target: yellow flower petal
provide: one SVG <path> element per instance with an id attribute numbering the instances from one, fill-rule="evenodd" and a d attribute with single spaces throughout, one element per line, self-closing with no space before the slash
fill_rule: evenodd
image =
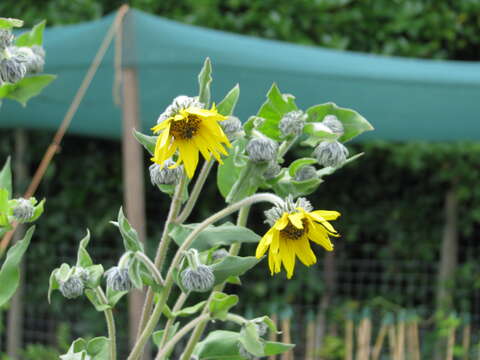
<path id="1" fill-rule="evenodd" d="M 285 269 L 287 273 L 287 278 L 289 279 L 293 276 L 295 264 L 295 252 L 291 245 L 291 241 L 288 241 L 282 237 L 280 237 L 280 244 L 279 253 Z"/>
<path id="2" fill-rule="evenodd" d="M 335 236 L 337 233 L 337 232 L 329 222 L 327 221 L 322 217 L 316 214 L 312 213 L 307 213 L 306 215 L 312 219 L 320 223 L 328 230 L 330 234 Z"/>
<path id="3" fill-rule="evenodd" d="M 270 229 L 261 239 L 257 247 L 256 252 L 256 256 L 257 258 L 261 258 L 263 256 L 270 245 L 272 241 L 273 237 L 274 229 Z"/>
<path id="4" fill-rule="evenodd" d="M 298 212 L 296 213 L 295 213 L 288 215 L 288 218 L 292 224 L 293 225 L 297 228 L 299 229 L 303 229 L 303 225 L 302 220 L 305 216 L 302 212 Z"/>
<path id="5" fill-rule="evenodd" d="M 325 220 L 335 220 L 341 215 L 340 213 L 336 211 L 320 210 L 316 210 L 309 213 L 312 214 L 313 214 L 323 218 Z"/>
<path id="6" fill-rule="evenodd" d="M 284 213 L 280 219 L 278 219 L 274 225 L 274 228 L 278 230 L 282 230 L 287 226 L 289 222 L 288 218 L 288 214 L 286 213 Z"/>
<path id="7" fill-rule="evenodd" d="M 303 236 L 302 238 L 291 242 L 293 246 L 295 249 L 296 254 L 302 263 L 307 266 L 310 266 L 316 263 L 317 259 L 310 246 L 310 244 L 307 237 Z"/>
<path id="8" fill-rule="evenodd" d="M 308 235 L 309 239 L 325 248 L 328 251 L 333 251 L 333 245 L 330 240 L 328 234 L 324 228 L 320 225 L 316 224 L 312 222 L 309 226 Z"/>

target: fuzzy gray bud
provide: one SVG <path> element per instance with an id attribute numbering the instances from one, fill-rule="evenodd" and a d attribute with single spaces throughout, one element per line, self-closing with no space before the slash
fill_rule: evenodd
<path id="1" fill-rule="evenodd" d="M 313 178 L 317 176 L 316 170 L 314 166 L 306 165 L 297 170 L 295 174 L 295 178 L 293 178 L 297 181 L 305 181 Z"/>
<path id="2" fill-rule="evenodd" d="M 274 206 L 270 209 L 264 212 L 266 218 L 265 222 L 271 226 L 273 226 L 278 219 L 285 213 L 292 213 L 297 212 L 297 208 L 301 208 L 308 212 L 314 210 L 311 204 L 306 198 L 300 197 L 295 202 L 293 198 L 290 194 L 282 204 L 278 204 Z"/>
<path id="3" fill-rule="evenodd" d="M 255 324 L 257 331 L 260 337 L 266 334 L 268 329 L 268 326 L 263 322 L 256 322 Z"/>
<path id="4" fill-rule="evenodd" d="M 109 288 L 115 291 L 129 291 L 132 287 L 132 285 L 128 271 L 128 268 L 122 268 L 115 266 L 105 272 L 104 276 L 106 277 L 107 288 Z"/>
<path id="5" fill-rule="evenodd" d="M 301 134 L 303 130 L 307 116 L 304 112 L 300 110 L 296 110 L 288 113 L 284 115 L 280 121 L 279 126 L 280 130 L 285 137 L 287 136 L 294 135 L 296 136 Z"/>
<path id="6" fill-rule="evenodd" d="M 275 161 L 273 161 L 269 163 L 269 164 L 263 175 L 264 175 L 264 178 L 268 180 L 275 178 L 279 174 L 281 170 L 281 166 Z"/>
<path id="7" fill-rule="evenodd" d="M 320 165 L 325 166 L 336 167 L 342 165 L 346 160 L 348 156 L 348 149 L 341 143 L 337 141 L 329 142 L 331 141 L 323 141 L 314 149 L 313 155 L 317 160 Z"/>
<path id="8" fill-rule="evenodd" d="M 23 223 L 27 222 L 28 221 L 33 217 L 34 213 L 34 207 L 30 201 L 30 200 L 25 199 L 23 198 L 19 198 L 16 205 L 13 209 L 13 216 L 18 222 Z"/>
<path id="9" fill-rule="evenodd" d="M 2 51 L 6 48 L 12 45 L 14 37 L 13 32 L 12 34 L 11 30 L 4 29 L 0 29 L 0 51 Z"/>
<path id="10" fill-rule="evenodd" d="M 182 272 L 181 277 L 183 286 L 189 291 L 198 292 L 205 292 L 209 290 L 213 287 L 215 281 L 215 277 L 210 267 L 202 264 L 200 264 L 196 269 L 189 267 Z"/>
<path id="11" fill-rule="evenodd" d="M 222 259 L 230 254 L 229 253 L 227 250 L 226 250 L 222 248 L 219 249 L 213 252 L 212 257 L 212 258 L 214 261 Z"/>
<path id="12" fill-rule="evenodd" d="M 200 102 L 199 102 L 197 97 L 190 97 L 183 95 L 181 95 L 176 97 L 173 101 L 158 118 L 157 123 L 158 124 L 171 117 L 177 114 L 180 110 L 185 109 L 191 107 L 202 108 L 205 106 Z"/>
<path id="13" fill-rule="evenodd" d="M 344 127 L 343 125 L 338 119 L 335 115 L 329 115 L 325 116 L 322 122 L 323 124 L 332 130 L 332 132 L 341 136 L 344 132 Z"/>
<path id="14" fill-rule="evenodd" d="M 261 162 L 272 161 L 276 159 L 278 144 L 273 140 L 269 138 L 265 137 L 253 137 L 249 142 L 246 147 L 246 151 L 248 155 L 250 160 L 254 162 Z"/>
<path id="15" fill-rule="evenodd" d="M 0 79 L 2 82 L 15 83 L 19 81 L 26 75 L 27 69 L 25 63 L 15 57 L 5 58 L 0 61 Z"/>
<path id="16" fill-rule="evenodd" d="M 183 172 L 183 166 L 181 165 L 174 168 L 168 168 L 175 163 L 171 160 L 167 159 L 162 166 L 155 163 L 149 166 L 150 178 L 153 185 L 174 185 L 178 184 L 182 176 Z"/>
<path id="17" fill-rule="evenodd" d="M 89 274 L 87 270 L 81 267 L 76 267 L 76 271 L 75 272 L 77 276 L 81 279 L 84 284 L 86 284 L 87 281 L 88 283 L 89 278 Z"/>
<path id="18" fill-rule="evenodd" d="M 244 135 L 243 127 L 241 122 L 240 119 L 234 116 L 228 116 L 227 120 L 222 121 L 219 123 L 228 139 L 231 141 L 235 139 Z"/>
<path id="19" fill-rule="evenodd" d="M 238 343 L 239 355 L 241 356 L 245 359 L 250 360 L 255 360 L 256 358 L 255 356 L 247 351 L 244 346 L 241 342 Z"/>
<path id="20" fill-rule="evenodd" d="M 45 64 L 45 51 L 42 46 L 34 45 L 31 49 L 33 53 L 33 55 L 27 65 L 27 71 L 31 73 L 37 73 L 42 72 Z"/>
<path id="21" fill-rule="evenodd" d="M 65 281 L 60 283 L 59 289 L 62 294 L 65 298 L 72 299 L 81 296 L 83 293 L 84 287 L 84 283 L 80 277 L 76 275 L 72 275 Z"/>

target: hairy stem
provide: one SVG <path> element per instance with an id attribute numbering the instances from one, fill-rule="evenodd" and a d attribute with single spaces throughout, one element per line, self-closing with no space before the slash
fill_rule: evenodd
<path id="1" fill-rule="evenodd" d="M 247 322 L 247 320 L 243 317 L 235 314 L 229 313 L 228 312 L 226 319 L 228 321 L 234 322 L 239 325 L 241 326 Z"/>
<path id="2" fill-rule="evenodd" d="M 189 235 L 177 251 L 172 261 L 165 280 L 165 286 L 155 307 L 136 343 L 127 360 L 137 360 L 141 354 L 145 345 L 155 328 L 159 320 L 172 288 L 174 279 L 173 273 L 180 263 L 181 260 L 184 255 L 184 251 L 188 249 L 197 236 L 208 226 L 246 206 L 248 207 L 259 202 L 269 202 L 275 204 L 283 203 L 282 199 L 274 194 L 266 193 L 262 193 L 253 195 L 235 203 L 212 215 L 197 226 Z"/>
<path id="3" fill-rule="evenodd" d="M 190 331 L 197 325 L 202 322 L 208 322 L 210 318 L 210 314 L 203 314 L 192 320 L 179 330 L 171 340 L 167 342 L 167 343 L 157 355 L 156 360 L 160 359 L 168 354 L 172 350 L 176 343 L 177 343 Z"/>
<path id="4" fill-rule="evenodd" d="M 179 215 L 175 220 L 176 223 L 183 223 L 190 215 L 197 201 L 201 191 L 210 172 L 215 161 L 211 160 L 209 161 L 205 161 L 190 195 L 184 207 Z"/>
<path id="5" fill-rule="evenodd" d="M 109 348 L 110 360 L 116 360 L 116 332 L 115 323 L 112 310 L 111 308 L 107 308 L 104 312 L 106 320 L 109 339 Z M 108 304 L 108 300 L 106 296 L 101 287 L 96 287 L 95 291 L 100 301 L 104 304 Z"/>
<path id="6" fill-rule="evenodd" d="M 180 360 L 190 360 L 191 356 L 196 345 L 200 339 L 206 327 L 207 322 L 202 322 L 197 325 L 191 335 L 183 353 Z M 237 226 L 246 226 L 250 209 L 250 206 L 245 206 L 240 209 L 237 219 Z M 241 243 L 235 243 L 230 246 L 229 251 L 230 255 L 236 256 L 239 252 L 241 247 Z M 212 294 L 210 294 L 202 313 L 207 313 L 208 311 L 209 305 L 212 299 Z M 219 284 L 214 288 L 214 291 L 224 291 L 225 283 Z"/>
<path id="7" fill-rule="evenodd" d="M 154 264 L 161 274 L 162 267 L 167 253 L 170 242 L 170 238 L 168 234 L 168 228 L 178 214 L 181 204 L 184 188 L 186 185 L 186 176 L 184 174 L 176 188 L 170 207 L 168 215 L 164 225 L 164 227 L 159 247 L 158 246 Z M 137 334 L 137 340 L 143 331 L 149 319 L 153 305 L 153 298 L 154 294 L 151 288 L 149 287 L 145 300 Z"/>
<path id="8" fill-rule="evenodd" d="M 142 252 L 138 251 L 134 255 L 146 266 L 157 283 L 157 284 L 162 285 L 164 284 L 164 281 L 159 271 L 152 261 Z"/>

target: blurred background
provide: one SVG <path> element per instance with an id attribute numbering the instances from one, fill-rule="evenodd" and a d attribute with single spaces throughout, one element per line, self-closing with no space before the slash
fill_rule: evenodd
<path id="1" fill-rule="evenodd" d="M 404 323 L 406 335 L 418 329 L 422 335 L 419 347 L 424 359 L 450 353 L 460 359 L 478 356 L 480 309 L 479 247 L 480 223 L 480 143 L 472 141 L 421 141 L 413 137 L 401 142 L 370 139 L 347 145 L 352 153 L 365 152 L 364 157 L 331 175 L 310 200 L 316 208 L 338 210 L 343 215 L 335 224 L 342 236 L 336 243 L 335 252 L 327 255 L 317 248 L 319 263 L 308 269 L 298 265 L 294 279 L 287 282 L 283 274 L 271 278 L 265 262 L 244 276 L 242 289 L 231 286 L 228 291 L 238 293 L 241 299 L 240 311 L 248 316 L 273 314 L 292 341 L 298 344 L 294 354 L 282 359 L 347 359 L 360 334 L 371 333 L 368 341 L 375 343 L 383 324 L 395 324 L 399 335 Z M 478 61 L 480 57 L 480 2 L 476 0 L 409 0 L 302 0 L 131 0 L 129 5 L 139 10 L 188 24 L 286 42 L 381 55 L 435 60 Z M 75 258 L 76 246 L 88 227 L 92 233 L 91 254 L 108 269 L 121 254 L 122 246 L 118 231 L 107 222 L 114 219 L 123 200 L 121 144 L 119 140 L 67 134 L 60 153 L 56 157 L 37 193 L 37 198 L 47 197 L 46 213 L 38 223 L 36 235 L 25 262 L 25 284 L 23 302 L 23 323 L 17 326 L 17 357 L 24 359 L 56 359 L 73 338 L 81 334 L 101 335 L 104 330 L 103 318 L 93 310 L 87 300 L 69 301 L 54 295 L 52 306 L 47 304 L 46 294 L 50 272 L 62 262 L 70 262 Z M 24 19 L 28 27 L 46 18 L 48 26 L 79 23 L 96 19 L 116 10 L 124 2 L 91 0 L 8 0 L 0 2 L 0 15 Z M 22 162 L 27 165 L 26 183 L 16 185 L 19 193 L 25 188 L 52 136 L 51 131 L 1 129 L 0 159 L 15 152 L 20 143 L 26 148 Z M 152 252 L 160 236 L 169 201 L 148 182 L 148 159 L 145 155 L 146 226 L 147 246 Z M 215 175 L 213 171 L 202 196 L 210 201 L 202 201 L 190 220 L 195 221 L 216 210 L 223 201 L 215 186 Z M 249 224 L 260 235 L 266 230 L 261 208 L 255 208 Z M 118 327 L 127 339 L 127 306 L 123 300 L 124 311 L 117 310 Z M 462 126 L 462 117 L 476 122 L 479 113 L 468 113 L 450 119 L 450 125 Z M 0 350 L 7 352 L 7 315 L 4 311 Z M 251 254 L 255 248 L 245 246 L 242 253 Z M 395 359 L 386 348 L 384 358 Z M 366 117 L 376 127 L 375 119 Z"/>

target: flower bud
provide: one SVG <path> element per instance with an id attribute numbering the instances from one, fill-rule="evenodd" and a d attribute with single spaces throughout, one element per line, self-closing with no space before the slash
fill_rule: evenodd
<path id="1" fill-rule="evenodd" d="M 268 327 L 264 322 L 255 322 L 255 324 L 257 331 L 260 337 L 264 335 L 267 333 Z"/>
<path id="2" fill-rule="evenodd" d="M 0 29 L 0 51 L 2 51 L 6 48 L 12 45 L 14 37 L 13 32 L 12 34 L 11 30 L 4 29 Z"/>
<path id="3" fill-rule="evenodd" d="M 267 168 L 264 173 L 264 175 L 265 179 L 269 180 L 274 178 L 279 174 L 281 170 L 281 166 L 275 161 L 271 161 L 273 162 L 270 162 Z"/>
<path id="4" fill-rule="evenodd" d="M 317 176 L 316 170 L 314 166 L 306 165 L 297 170 L 295 174 L 295 178 L 293 178 L 297 181 L 304 181 L 308 180 Z"/>
<path id="5" fill-rule="evenodd" d="M 37 73 L 42 72 L 45 64 L 45 51 L 42 46 L 35 45 L 31 47 L 31 48 L 33 55 L 30 62 L 28 63 L 27 67 L 27 71 L 31 73 Z"/>
<path id="6" fill-rule="evenodd" d="M 341 136 L 344 132 L 344 127 L 343 125 L 338 119 L 335 115 L 329 115 L 325 116 L 322 122 L 323 124 L 332 130 L 332 132 Z"/>
<path id="7" fill-rule="evenodd" d="M 15 83 L 19 81 L 26 75 L 27 69 L 25 64 L 20 60 L 14 57 L 9 58 L 5 58 L 0 61 L 0 79 L 2 82 Z"/>
<path id="8" fill-rule="evenodd" d="M 222 121 L 219 123 L 221 126 L 225 134 L 230 141 L 232 141 L 235 139 L 244 135 L 243 127 L 241 122 L 240 119 L 234 116 L 228 116 L 227 120 Z"/>
<path id="9" fill-rule="evenodd" d="M 189 267 L 182 272 L 181 276 L 181 280 L 183 285 L 188 291 L 199 292 L 205 292 L 209 290 L 213 287 L 215 281 L 215 277 L 210 267 L 202 264 L 199 264 L 196 269 Z"/>
<path id="10" fill-rule="evenodd" d="M 30 201 L 31 200 L 28 200 L 23 198 L 19 198 L 16 205 L 13 209 L 13 216 L 18 222 L 23 223 L 27 222 L 33 217 L 34 213 L 34 207 Z"/>
<path id="11" fill-rule="evenodd" d="M 128 268 L 122 268 L 115 266 L 105 272 L 104 276 L 106 277 L 107 288 L 109 288 L 115 291 L 129 291 L 132 287 L 132 285 L 128 271 Z"/>
<path id="12" fill-rule="evenodd" d="M 296 136 L 301 134 L 303 130 L 307 116 L 304 112 L 300 110 L 296 110 L 285 114 L 280 121 L 279 126 L 281 133 L 285 136 L 295 135 Z"/>
<path id="13" fill-rule="evenodd" d="M 250 360 L 254 360 L 255 358 L 255 356 L 247 351 L 244 346 L 241 342 L 238 343 L 239 355 L 241 356 L 245 359 Z"/>
<path id="14" fill-rule="evenodd" d="M 262 162 L 271 161 L 275 160 L 277 152 L 278 146 L 276 142 L 271 139 L 267 137 L 255 137 L 250 140 L 246 147 L 246 151 L 248 155 L 250 160 L 254 162 Z"/>
<path id="15" fill-rule="evenodd" d="M 69 299 L 72 299 L 77 297 L 83 294 L 84 286 L 84 284 L 80 277 L 76 275 L 72 275 L 65 281 L 60 283 L 60 285 L 59 289 L 63 296 Z"/>
<path id="16" fill-rule="evenodd" d="M 230 254 L 229 253 L 229 252 L 223 248 L 221 248 L 213 252 L 212 257 L 213 260 L 216 261 L 222 259 Z"/>
<path id="17" fill-rule="evenodd" d="M 348 149 L 341 143 L 337 141 L 332 142 L 328 141 L 323 141 L 314 149 L 313 155 L 317 160 L 320 165 L 325 166 L 336 167 L 341 165 L 345 162 L 348 155 Z"/>
<path id="18" fill-rule="evenodd" d="M 149 166 L 150 178 L 153 185 L 174 185 L 178 184 L 183 174 L 183 166 L 181 165 L 174 168 L 168 168 L 175 163 L 169 159 L 164 162 L 163 167 L 160 165 L 155 163 Z"/>
<path id="19" fill-rule="evenodd" d="M 84 285 L 88 282 L 89 278 L 89 274 L 87 270 L 81 267 L 76 267 L 76 271 L 75 272 L 77 276 L 81 279 L 84 284 Z"/>
<path id="20" fill-rule="evenodd" d="M 180 110 L 185 109 L 191 107 L 202 108 L 205 106 L 200 102 L 199 102 L 197 97 L 190 97 L 183 95 L 181 95 L 176 97 L 173 101 L 158 118 L 157 123 L 158 124 L 171 117 L 177 114 Z"/>

